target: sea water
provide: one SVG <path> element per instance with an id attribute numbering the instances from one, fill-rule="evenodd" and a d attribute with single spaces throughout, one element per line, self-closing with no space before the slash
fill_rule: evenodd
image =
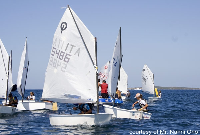
<path id="1" fill-rule="evenodd" d="M 75 111 L 72 109 L 73 105 L 71 104 L 58 104 L 60 110 L 56 111 L 29 111 L 19 112 L 11 116 L 5 116 L 0 118 L 0 134 L 42 134 L 46 135 L 51 134 L 114 134 L 128 134 L 135 135 L 133 134 L 142 135 L 162 135 L 166 134 L 177 135 L 200 134 L 200 91 L 196 90 L 162 90 L 162 99 L 155 102 L 150 102 L 148 108 L 150 113 L 152 113 L 152 116 L 150 120 L 143 120 L 121 119 L 112 119 L 109 125 L 99 126 L 86 126 L 88 125 L 70 127 L 64 126 L 51 126 L 49 119 L 49 114 L 56 113 L 61 113 L 59 114 L 68 113 L 79 113 L 79 110 Z M 131 109 L 132 104 L 137 100 L 133 97 L 139 92 L 142 93 L 144 98 L 147 99 L 152 95 L 138 91 L 131 90 L 131 97 L 122 104 L 117 106 L 121 108 Z M 37 100 L 41 99 L 42 90 L 26 90 L 25 98 L 29 95 L 30 91 L 34 91 Z M 18 99 L 21 99 L 17 92 L 13 92 L 14 95 L 18 96 Z M 100 107 L 100 112 L 104 112 L 103 107 Z M 93 111 L 94 113 L 96 108 L 95 107 Z M 139 108 L 137 105 L 134 107 Z"/>

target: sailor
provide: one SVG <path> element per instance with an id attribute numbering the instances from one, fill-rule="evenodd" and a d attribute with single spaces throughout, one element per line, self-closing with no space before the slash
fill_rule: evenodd
<path id="1" fill-rule="evenodd" d="M 121 91 L 118 90 L 118 86 L 116 89 L 115 99 L 116 98 L 121 99 Z"/>
<path id="2" fill-rule="evenodd" d="M 158 96 L 160 99 L 161 97 L 161 91 L 159 91 Z"/>
<path id="3" fill-rule="evenodd" d="M 15 96 L 14 98 L 11 92 L 8 97 L 9 98 L 9 102 L 8 106 L 10 106 L 17 107 L 18 101 L 17 97 Z"/>
<path id="4" fill-rule="evenodd" d="M 130 92 L 131 91 L 127 90 L 126 95 L 126 97 L 130 97 Z"/>
<path id="5" fill-rule="evenodd" d="M 35 97 L 33 92 L 30 92 L 30 96 L 27 97 L 28 100 L 35 100 Z"/>
<path id="6" fill-rule="evenodd" d="M 92 114 L 92 104 L 86 103 L 85 104 L 79 103 L 77 107 L 73 107 L 73 111 L 74 110 L 80 109 L 81 112 L 78 114 Z"/>
<path id="7" fill-rule="evenodd" d="M 98 83 L 98 86 L 102 87 L 101 88 L 101 97 L 104 98 L 108 98 L 108 94 L 107 89 L 108 89 L 108 85 L 104 79 L 102 84 Z"/>
<path id="8" fill-rule="evenodd" d="M 148 105 L 144 99 L 142 98 L 142 94 L 138 93 L 137 93 L 135 97 L 135 99 L 136 97 L 138 101 L 137 101 L 131 106 L 134 107 L 135 105 L 135 104 L 139 103 L 140 107 L 141 108 L 137 110 L 139 111 L 142 111 L 147 112 L 148 110 L 147 109 Z"/>

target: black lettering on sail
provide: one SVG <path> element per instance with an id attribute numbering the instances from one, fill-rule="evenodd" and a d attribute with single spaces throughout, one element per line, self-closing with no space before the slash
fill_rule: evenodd
<path id="1" fill-rule="evenodd" d="M 76 46 L 71 44 L 71 49 L 69 53 L 71 53 L 73 48 Z"/>
<path id="2" fill-rule="evenodd" d="M 78 54 L 78 58 L 80 53 L 80 48 L 78 48 L 74 55 Z"/>
<path id="3" fill-rule="evenodd" d="M 68 49 L 69 43 L 66 45 L 65 51 Z"/>
<path id="4" fill-rule="evenodd" d="M 146 85 L 146 80 L 143 76 L 142 78 Z"/>

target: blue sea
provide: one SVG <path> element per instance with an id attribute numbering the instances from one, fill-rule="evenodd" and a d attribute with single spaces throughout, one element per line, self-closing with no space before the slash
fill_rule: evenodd
<path id="1" fill-rule="evenodd" d="M 162 135 L 166 134 L 177 135 L 200 134 L 200 91 L 194 90 L 162 90 L 162 100 L 157 101 L 149 103 L 149 112 L 153 114 L 150 120 L 142 120 L 120 119 L 112 119 L 109 125 L 101 126 L 78 126 L 74 127 L 58 126 L 51 126 L 49 120 L 49 114 L 54 113 L 78 113 L 77 111 L 75 112 L 72 110 L 73 104 L 59 104 L 59 111 L 31 111 L 19 112 L 11 116 L 0 117 L 0 134 L 21 134 L 19 135 L 28 134 L 32 134 L 30 135 L 39 134 L 47 135 L 52 134 L 95 134 L 104 135 L 108 134 L 115 135 L 124 135 L 128 134 L 135 135 L 133 134 L 142 135 Z M 137 100 L 134 98 L 135 94 L 139 92 L 142 93 L 144 98 L 147 99 L 150 95 L 141 91 L 137 91 L 131 90 L 131 98 L 127 100 L 122 104 L 117 106 L 121 108 L 131 109 L 132 104 Z M 28 96 L 29 92 L 32 91 L 34 92 L 37 100 L 41 99 L 42 90 L 27 90 L 25 96 Z M 18 96 L 20 100 L 20 96 L 16 93 L 18 92 L 13 92 L 13 94 Z M 104 112 L 103 107 L 100 107 L 100 112 Z"/>

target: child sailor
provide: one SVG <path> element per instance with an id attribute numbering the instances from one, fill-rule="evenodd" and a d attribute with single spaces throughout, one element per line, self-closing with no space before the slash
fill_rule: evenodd
<path id="1" fill-rule="evenodd" d="M 134 107 L 135 105 L 135 104 L 139 103 L 140 109 L 138 109 L 138 111 L 142 111 L 147 112 L 148 110 L 147 109 L 148 105 L 144 99 L 143 100 L 142 94 L 138 93 L 137 93 L 135 97 L 138 101 L 137 101 L 131 106 Z"/>
<path id="2" fill-rule="evenodd" d="M 35 97 L 33 92 L 30 92 L 30 96 L 27 97 L 28 100 L 35 100 Z"/>

